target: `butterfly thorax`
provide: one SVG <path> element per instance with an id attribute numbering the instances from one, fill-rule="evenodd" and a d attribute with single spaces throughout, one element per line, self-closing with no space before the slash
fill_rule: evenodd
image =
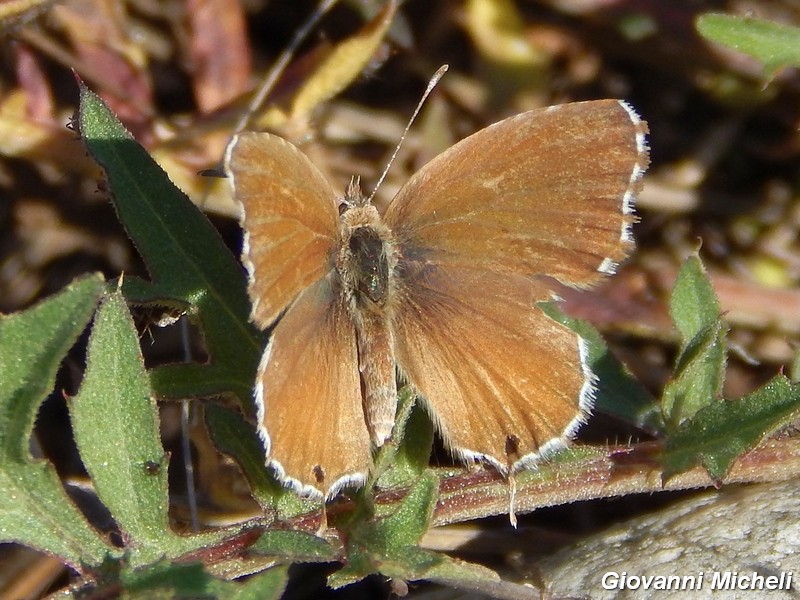
<path id="1" fill-rule="evenodd" d="M 340 217 L 340 232 L 338 252 L 336 258 L 336 269 L 341 282 L 343 291 L 352 310 L 385 313 L 393 288 L 393 272 L 396 262 L 394 245 L 390 230 L 384 225 L 376 208 L 365 200 L 359 204 L 346 206 Z"/>

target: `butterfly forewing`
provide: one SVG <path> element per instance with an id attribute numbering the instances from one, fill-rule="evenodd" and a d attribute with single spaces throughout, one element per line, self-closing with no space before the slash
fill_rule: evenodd
<path id="1" fill-rule="evenodd" d="M 574 286 L 590 285 L 601 277 L 599 270 L 609 271 L 633 249 L 628 230 L 632 217 L 629 207 L 648 159 L 643 139 L 646 127 L 626 105 L 614 99 L 585 103 L 568 104 L 527 112 L 494 124 L 459 142 L 424 166 L 403 187 L 387 209 L 385 220 L 406 253 L 422 252 L 429 261 L 528 275 L 546 274 Z"/>
<path id="2" fill-rule="evenodd" d="M 243 207 L 243 226 L 246 236 L 243 258 L 250 275 L 249 293 L 253 304 L 252 319 L 262 328 L 270 325 L 298 294 L 309 285 L 322 278 L 332 268 L 331 259 L 339 229 L 335 195 L 329 183 L 303 153 L 280 137 L 264 133 L 246 133 L 238 136 L 231 145 L 226 158 L 226 171 L 232 179 L 236 197 Z"/>

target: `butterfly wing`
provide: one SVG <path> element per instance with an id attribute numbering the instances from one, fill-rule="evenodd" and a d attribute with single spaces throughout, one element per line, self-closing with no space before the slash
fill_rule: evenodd
<path id="1" fill-rule="evenodd" d="M 341 295 L 329 275 L 303 291 L 276 326 L 262 363 L 256 390 L 256 398 L 263 435 L 272 467 L 300 493 L 315 495 L 319 490 L 331 495 L 344 485 L 362 482 L 371 465 L 371 446 L 363 412 L 354 325 Z"/>
<path id="2" fill-rule="evenodd" d="M 407 377 L 423 397 L 446 446 L 462 458 L 486 458 L 505 472 L 519 461 L 525 462 L 560 446 L 562 438 L 569 437 L 586 418 L 592 402 L 592 376 L 582 365 L 582 344 L 575 333 L 551 319 L 533 306 L 534 301 L 547 298 L 547 291 L 543 286 L 521 276 L 464 268 L 414 265 L 418 268 L 414 274 L 406 270 L 401 301 L 394 322 L 397 361 Z"/>
<path id="3" fill-rule="evenodd" d="M 250 275 L 249 293 L 253 304 L 251 319 L 261 328 L 268 327 L 301 291 L 324 276 L 332 267 L 332 254 L 339 232 L 335 194 L 326 179 L 302 152 L 280 137 L 265 133 L 242 133 L 229 146 L 225 162 L 226 173 L 233 183 L 235 196 L 243 208 L 242 223 L 245 233 L 243 260 Z"/>
<path id="4" fill-rule="evenodd" d="M 554 106 L 517 115 L 490 126 L 465 139 L 430 161 L 408 181 L 389 206 L 384 219 L 399 240 L 408 247 L 424 249 L 431 261 L 526 275 L 546 274 L 572 286 L 591 285 L 629 253 L 633 244 L 628 230 L 632 220 L 632 201 L 648 159 L 644 139 L 646 126 L 627 105 L 614 99 Z"/>
<path id="5" fill-rule="evenodd" d="M 335 193 L 318 169 L 295 147 L 279 137 L 263 133 L 248 133 L 238 136 L 227 153 L 225 167 L 243 209 L 243 225 L 246 235 L 243 260 L 250 274 L 249 293 L 253 304 L 252 319 L 262 329 L 279 319 L 260 365 L 256 386 L 256 400 L 259 416 L 259 431 L 265 443 L 268 459 L 283 480 L 302 493 L 317 495 L 361 479 L 371 466 L 370 443 L 363 415 L 354 325 L 332 274 L 339 233 Z"/>
<path id="6" fill-rule="evenodd" d="M 530 464 L 572 435 L 591 409 L 593 376 L 583 360 L 583 342 L 576 333 L 546 317 L 533 303 L 551 298 L 539 275 L 551 276 L 573 286 L 589 286 L 628 254 L 633 245 L 628 231 L 632 218 L 632 202 L 647 163 L 646 126 L 625 103 L 611 100 L 561 106 L 522 114 L 497 123 L 460 142 L 427 164 L 403 187 L 388 208 L 384 219 L 395 235 L 398 248 L 398 297 L 393 318 L 397 363 L 424 398 L 448 447 L 463 457 L 484 457 L 505 470 Z"/>

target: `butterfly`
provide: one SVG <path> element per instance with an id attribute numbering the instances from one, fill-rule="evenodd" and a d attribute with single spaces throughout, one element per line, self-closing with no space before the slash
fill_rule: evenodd
<path id="1" fill-rule="evenodd" d="M 341 197 L 302 151 L 282 138 L 266 133 L 239 134 L 226 151 L 225 170 L 243 210 L 243 261 L 248 273 L 253 322 L 261 329 L 273 328 L 259 368 L 255 388 L 258 424 L 269 465 L 281 481 L 303 495 L 330 497 L 345 487 L 362 485 L 372 465 L 372 451 L 391 437 L 397 403 L 397 376 L 411 384 L 449 451 L 462 461 L 481 461 L 508 475 L 529 467 L 564 446 L 586 420 L 592 407 L 595 377 L 587 365 L 586 344 L 578 334 L 542 313 L 536 303 L 553 299 L 552 280 L 583 289 L 598 282 L 632 251 L 633 204 L 649 161 L 645 123 L 625 101 L 603 100 L 560 105 L 521 113 L 484 128 L 435 157 L 406 182 L 381 214 L 353 180 Z"/>

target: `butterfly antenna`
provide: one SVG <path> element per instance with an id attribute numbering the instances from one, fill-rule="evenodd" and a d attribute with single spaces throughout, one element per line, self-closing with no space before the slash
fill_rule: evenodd
<path id="1" fill-rule="evenodd" d="M 386 177 L 391 166 L 396 158 L 400 148 L 404 141 L 412 125 L 420 111 L 425 101 L 450 66 L 446 64 L 441 66 L 431 78 L 417 106 L 407 124 L 389 160 L 371 194 L 368 201 L 371 202 Z"/>
<path id="2" fill-rule="evenodd" d="M 267 75 L 234 129 L 234 135 L 239 133 L 245 129 L 253 115 L 259 110 L 268 94 L 272 91 L 278 79 L 285 70 L 293 55 L 308 35 L 326 13 L 336 4 L 338 0 L 321 0 L 315 11 L 295 34 L 288 45 L 283 51 Z"/>

